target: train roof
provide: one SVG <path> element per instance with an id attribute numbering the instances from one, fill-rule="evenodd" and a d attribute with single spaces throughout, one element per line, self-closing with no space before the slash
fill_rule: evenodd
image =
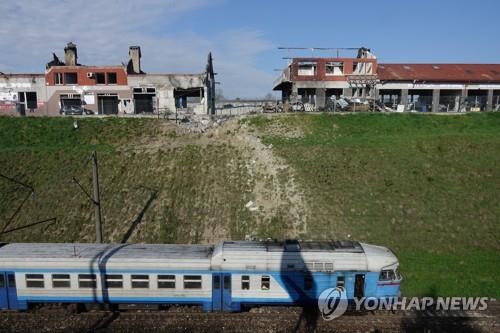
<path id="1" fill-rule="evenodd" d="M 363 253 L 364 249 L 359 242 L 348 240 L 311 241 L 305 241 L 289 240 L 284 242 L 272 241 L 227 241 L 223 242 L 223 251 L 254 251 L 277 252 L 330 252 Z"/>
<path id="2" fill-rule="evenodd" d="M 78 258 L 85 259 L 103 259 L 107 258 L 120 259 L 209 259 L 213 251 L 213 246 L 207 245 L 145 244 L 105 244 L 83 243 L 11 243 L 0 248 L 0 258 L 5 259 L 13 259 L 17 258 L 22 259 L 47 259 L 51 258 L 64 259 Z"/>

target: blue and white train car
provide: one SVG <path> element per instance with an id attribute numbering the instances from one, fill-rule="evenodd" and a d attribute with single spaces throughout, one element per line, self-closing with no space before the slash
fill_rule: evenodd
<path id="1" fill-rule="evenodd" d="M 269 242 L 225 241 L 215 246 L 200 245 L 82 244 L 7 244 L 0 247 L 0 309 L 27 309 L 29 304 L 48 303 L 161 304 L 201 304 L 205 311 L 240 311 L 242 307 L 264 305 L 305 305 L 315 303 L 322 290 L 337 286 L 345 286 L 348 299 L 364 296 L 382 298 L 398 296 L 401 278 L 398 272 L 398 259 L 388 248 L 348 241 L 301 242 L 297 241 Z"/>

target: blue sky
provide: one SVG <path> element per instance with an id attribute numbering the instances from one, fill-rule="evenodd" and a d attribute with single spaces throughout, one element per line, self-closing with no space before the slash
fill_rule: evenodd
<path id="1" fill-rule="evenodd" d="M 381 62 L 455 62 L 500 63 L 500 1 L 479 1 L 474 2 L 450 1 L 359 1 L 351 2 L 329 1 L 277 1 L 203 0 L 83 1 L 38 0 L 10 1 L 0 0 L 0 11 L 2 15 L 0 22 L 0 72 L 42 72 L 53 51 L 62 56 L 62 50 L 66 42 L 73 41 L 78 45 L 80 62 L 84 64 L 118 64 L 127 59 L 128 45 L 141 45 L 143 53 L 143 69 L 147 72 L 202 72 L 208 51 L 213 51 L 215 66 L 222 89 L 227 97 L 262 97 L 271 90 L 273 78 L 278 75 L 273 69 L 281 68 L 287 63 L 281 57 L 288 56 L 312 55 L 310 51 L 289 53 L 277 50 L 277 46 L 323 47 L 370 47 Z M 328 56 L 332 53 L 316 51 L 315 56 Z"/>

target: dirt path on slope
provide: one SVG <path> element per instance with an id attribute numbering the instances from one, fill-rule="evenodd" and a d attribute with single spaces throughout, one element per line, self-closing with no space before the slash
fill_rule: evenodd
<path id="1" fill-rule="evenodd" d="M 253 191 L 253 200 L 249 201 L 245 207 L 253 214 L 255 224 L 252 228 L 252 235 L 258 236 L 260 228 L 260 235 L 273 236 L 266 233 L 266 225 L 274 220 L 278 221 L 281 237 L 295 238 L 306 232 L 306 219 L 308 215 L 304 194 L 294 178 L 295 172 L 285 161 L 274 153 L 272 148 L 263 144 L 257 134 L 246 124 L 239 121 L 243 118 L 239 117 L 230 119 L 218 126 L 210 128 L 204 133 L 193 133 L 182 127 L 169 122 L 160 122 L 156 123 L 158 136 L 146 137 L 139 141 L 129 143 L 120 148 L 125 152 L 146 153 L 154 154 L 160 150 L 173 149 L 189 145 L 205 146 L 210 145 L 228 145 L 237 149 L 243 156 Z M 201 237 L 201 242 L 216 242 L 222 239 L 230 239 L 230 233 L 226 225 L 207 225 Z"/>
<path id="2" fill-rule="evenodd" d="M 251 130 L 247 124 L 239 122 L 240 117 L 227 122 L 222 129 L 226 133 L 224 139 L 242 151 L 247 161 L 247 168 L 249 173 L 254 181 L 254 189 L 255 201 L 248 208 L 258 214 L 260 219 L 280 218 L 287 226 L 283 236 L 295 238 L 306 232 L 307 224 L 307 208 L 304 194 L 297 183 L 294 170 L 287 164 L 285 160 L 275 154 L 270 146 L 264 145 L 255 132 Z"/>

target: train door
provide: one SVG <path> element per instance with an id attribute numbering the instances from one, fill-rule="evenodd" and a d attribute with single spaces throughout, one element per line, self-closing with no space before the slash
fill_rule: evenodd
<path id="1" fill-rule="evenodd" d="M 9 308 L 8 303 L 8 291 L 7 286 L 5 273 L 4 272 L 0 272 L 0 310 L 3 309 L 7 309 Z"/>
<path id="2" fill-rule="evenodd" d="M 17 298 L 17 294 L 15 276 L 14 272 L 2 272 L 0 275 L 0 309 L 19 309 L 20 305 Z"/>
<path id="3" fill-rule="evenodd" d="M 7 279 L 7 289 L 9 308 L 12 309 L 20 309 L 20 305 L 18 301 L 16 283 L 15 276 L 14 272 L 8 272 L 6 273 Z"/>
<path id="4" fill-rule="evenodd" d="M 359 299 L 360 298 L 364 297 L 364 291 L 365 279 L 365 275 L 363 274 L 356 274 L 355 277 L 354 293 L 354 297 Z"/>
<path id="5" fill-rule="evenodd" d="M 218 273 L 216 273 L 212 275 L 212 310 L 215 311 L 221 311 L 222 309 L 222 301 L 223 295 L 222 297 L 221 278 L 222 274 Z"/>
<path id="6" fill-rule="evenodd" d="M 232 311 L 232 301 L 231 292 L 232 288 L 231 283 L 231 274 L 227 273 L 223 273 L 225 274 L 222 274 L 223 279 L 222 300 L 222 305 L 223 311 Z"/>

